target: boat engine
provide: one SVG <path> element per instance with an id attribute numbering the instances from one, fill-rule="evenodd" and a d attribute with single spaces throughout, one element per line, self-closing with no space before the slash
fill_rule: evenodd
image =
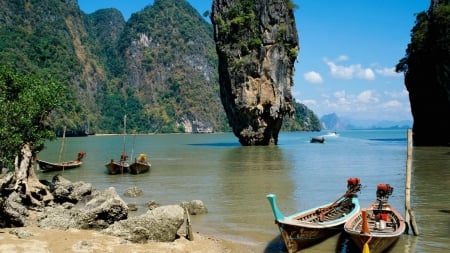
<path id="1" fill-rule="evenodd" d="M 347 187 L 348 191 L 356 192 L 360 190 L 361 186 L 361 180 L 358 178 L 354 178 L 352 177 L 347 179 Z"/>
<path id="2" fill-rule="evenodd" d="M 379 184 L 377 185 L 377 189 L 376 196 L 377 194 L 377 199 L 387 199 L 391 194 L 392 196 L 393 191 L 393 187 L 392 187 L 388 184 Z"/>

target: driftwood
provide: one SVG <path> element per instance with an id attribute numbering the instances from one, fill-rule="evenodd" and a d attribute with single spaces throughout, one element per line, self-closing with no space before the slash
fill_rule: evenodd
<path id="1" fill-rule="evenodd" d="M 15 178 L 16 182 L 13 188 L 16 192 L 20 193 L 21 197 L 27 202 L 33 206 L 42 207 L 51 204 L 53 200 L 53 196 L 50 192 L 48 187 L 40 182 L 34 170 L 34 161 L 33 156 L 31 150 L 31 144 L 27 142 L 22 148 L 19 156 L 16 157 L 15 162 Z"/>

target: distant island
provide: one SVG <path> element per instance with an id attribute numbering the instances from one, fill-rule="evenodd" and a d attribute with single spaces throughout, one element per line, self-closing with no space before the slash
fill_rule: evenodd
<path id="1" fill-rule="evenodd" d="M 412 121 L 410 120 L 391 121 L 385 120 L 380 121 L 374 120 L 357 120 L 349 118 L 340 118 L 335 112 L 330 114 L 324 115 L 320 118 L 320 122 L 323 130 L 328 130 L 339 131 L 343 130 L 364 129 L 405 129 L 412 128 Z"/>

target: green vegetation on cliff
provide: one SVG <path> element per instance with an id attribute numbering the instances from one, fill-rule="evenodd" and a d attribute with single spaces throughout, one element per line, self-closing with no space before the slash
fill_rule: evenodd
<path id="1" fill-rule="evenodd" d="M 122 133 L 122 120 L 125 113 L 127 117 L 127 126 L 129 130 L 143 133 L 156 132 L 181 132 L 188 131 L 190 126 L 195 129 L 211 129 L 215 131 L 230 131 L 223 107 L 220 101 L 217 67 L 218 62 L 213 39 L 213 29 L 196 10 L 184 0 L 155 0 L 154 4 L 135 14 L 126 22 L 118 10 L 114 9 L 99 10 L 86 16 L 74 1 L 43 0 L 39 1 L 24 1 L 0 0 L 0 65 L 5 65 L 24 75 L 31 73 L 41 77 L 52 76 L 53 80 L 65 86 L 65 91 L 54 95 L 65 101 L 51 117 L 52 128 L 59 131 L 65 126 L 73 130 L 89 128 L 90 132 L 103 133 Z"/>

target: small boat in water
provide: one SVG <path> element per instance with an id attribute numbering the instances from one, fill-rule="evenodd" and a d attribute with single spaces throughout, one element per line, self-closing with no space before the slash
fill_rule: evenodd
<path id="1" fill-rule="evenodd" d="M 127 156 L 124 152 L 121 156 L 119 161 L 115 161 L 114 159 L 111 159 L 111 161 L 105 165 L 107 169 L 109 174 L 121 174 L 126 173 L 129 171 L 130 165 L 127 161 L 128 155 Z"/>
<path id="2" fill-rule="evenodd" d="M 322 136 L 315 136 L 317 137 L 312 137 L 310 141 L 310 143 L 323 143 L 325 142 L 325 138 Z"/>
<path id="3" fill-rule="evenodd" d="M 129 169 L 131 174 L 141 174 L 149 171 L 151 166 L 151 165 L 147 158 L 147 155 L 141 153 L 130 166 Z"/>
<path id="4" fill-rule="evenodd" d="M 127 137 L 126 128 L 126 114 L 123 119 L 124 130 L 123 135 L 123 150 L 119 161 L 115 161 L 114 159 L 111 159 L 110 162 L 105 165 L 107 169 L 109 174 L 120 174 L 127 173 L 129 169 L 130 165 L 127 161 L 128 157 L 126 153 L 126 135 Z"/>
<path id="5" fill-rule="evenodd" d="M 279 209 L 276 202 L 276 197 L 273 193 L 266 196 L 272 209 L 276 224 L 280 230 L 281 236 L 289 253 L 293 253 L 318 243 L 335 234 L 341 232 L 344 224 L 349 218 L 359 213 L 360 209 L 357 192 L 361 189 L 360 178 L 349 178 L 347 181 L 347 191 L 339 198 L 334 202 L 326 204 L 304 211 L 299 212 L 289 216 L 284 216 Z"/>
<path id="6" fill-rule="evenodd" d="M 363 252 L 378 253 L 383 252 L 394 245 L 401 235 L 405 232 L 406 226 L 404 219 L 398 211 L 389 204 L 388 199 L 394 189 L 388 184 L 379 184 L 377 187 L 377 200 L 357 214 L 349 219 L 344 226 L 344 230 L 349 235 L 351 239 Z"/>
<path id="7" fill-rule="evenodd" d="M 59 171 L 76 168 L 80 167 L 83 163 L 82 160 L 86 154 L 86 152 L 80 151 L 78 154 L 77 159 L 72 161 L 60 162 L 57 163 L 49 162 L 43 160 L 37 159 L 36 162 L 38 163 L 40 171 L 45 172 L 55 171 Z"/>

